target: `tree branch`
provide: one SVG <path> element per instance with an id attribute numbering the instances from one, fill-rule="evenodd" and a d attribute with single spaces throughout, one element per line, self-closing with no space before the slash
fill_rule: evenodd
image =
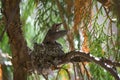
<path id="1" fill-rule="evenodd" d="M 20 14 L 20 5 L 19 7 L 20 0 L 2 0 L 3 7 L 2 5 L 3 11 L 3 15 L 4 21 L 6 25 L 5 26 L 5 30 L 4 30 L 5 32 L 7 29 L 7 34 L 9 38 L 9 42 L 12 53 L 12 58 L 13 56 L 12 60 L 13 68 L 14 68 L 13 73 L 14 76 L 13 77 L 14 80 L 26 80 L 27 78 L 27 72 L 25 68 L 27 68 L 27 61 L 30 59 L 28 53 L 29 47 L 28 49 L 27 44 L 24 38 L 21 27 Z M 0 36 L 1 39 L 3 35 L 5 33 L 3 32 L 2 36 Z"/>
<path id="2" fill-rule="evenodd" d="M 75 51 L 70 51 L 72 52 L 68 52 L 62 59 L 61 63 L 59 64 L 62 64 L 70 62 L 81 62 L 86 61 L 93 62 L 99 65 L 105 69 L 107 71 L 111 73 L 111 75 L 113 75 L 116 80 L 120 80 L 120 78 L 118 74 L 114 68 L 112 68 L 116 66 L 120 67 L 120 63 L 113 62 L 110 60 L 102 58 L 100 59 L 96 57 L 95 57 L 89 53 L 90 54 L 83 53 L 85 52 Z"/>

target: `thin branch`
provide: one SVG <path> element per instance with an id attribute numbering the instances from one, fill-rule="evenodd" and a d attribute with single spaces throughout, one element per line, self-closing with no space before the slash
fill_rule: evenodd
<path id="1" fill-rule="evenodd" d="M 70 72 L 66 69 L 64 68 L 61 69 L 65 70 L 68 75 L 69 80 L 71 80 Z"/>
<path id="2" fill-rule="evenodd" d="M 73 63 L 73 67 L 74 75 L 74 79 L 77 80 L 76 68 L 75 63 Z"/>
<path id="3" fill-rule="evenodd" d="M 84 68 L 87 75 L 87 80 L 90 80 L 89 72 L 85 66 L 85 65 L 82 61 L 82 64 Z"/>
<path id="4" fill-rule="evenodd" d="M 63 23 L 64 27 L 68 32 L 69 30 L 69 28 L 66 21 L 64 17 L 64 12 L 60 3 L 58 0 L 55 0 L 57 4 L 57 6 L 59 10 L 61 19 Z M 73 35 L 71 32 L 68 34 L 67 35 L 67 39 L 69 43 L 70 49 L 70 50 L 74 50 Z"/>
<path id="5" fill-rule="evenodd" d="M 80 76 L 79 75 L 79 79 L 81 75 L 81 79 L 83 80 L 84 78 L 81 68 L 80 64 L 77 64 L 78 69 Z"/>
<path id="6" fill-rule="evenodd" d="M 109 13 L 105 7 L 103 6 L 104 9 L 107 17 L 111 22 L 114 22 L 109 15 Z"/>

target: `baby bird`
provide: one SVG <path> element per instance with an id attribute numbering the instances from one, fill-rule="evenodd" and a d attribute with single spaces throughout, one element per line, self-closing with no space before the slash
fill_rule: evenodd
<path id="1" fill-rule="evenodd" d="M 56 40 L 61 37 L 67 34 L 67 31 L 65 30 L 59 30 L 60 26 L 62 23 L 58 23 L 60 24 L 52 24 L 54 25 L 50 28 L 52 29 L 49 29 L 43 41 L 43 43 L 56 43 Z"/>

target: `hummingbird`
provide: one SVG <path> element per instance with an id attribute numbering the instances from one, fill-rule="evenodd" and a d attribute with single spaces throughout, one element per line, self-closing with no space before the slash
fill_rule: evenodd
<path id="1" fill-rule="evenodd" d="M 37 72 L 39 74 L 43 74 L 45 76 L 49 73 L 54 69 L 57 69 L 58 65 L 57 67 L 58 63 L 62 60 L 61 59 L 64 55 L 64 50 L 63 52 L 61 44 L 57 43 L 56 40 L 61 37 L 67 34 L 67 30 L 59 30 L 62 23 L 57 23 L 59 24 L 53 24 L 52 26 L 48 31 L 42 43 L 40 44 L 34 44 L 34 49 L 32 53 L 31 54 L 32 58 L 31 56 L 31 60 L 33 60 L 33 66 Z"/>
<path id="2" fill-rule="evenodd" d="M 56 40 L 63 36 L 67 34 L 67 30 L 59 30 L 62 23 L 57 23 L 59 24 L 53 24 L 52 26 L 48 31 L 43 41 L 43 43 L 56 43 Z"/>

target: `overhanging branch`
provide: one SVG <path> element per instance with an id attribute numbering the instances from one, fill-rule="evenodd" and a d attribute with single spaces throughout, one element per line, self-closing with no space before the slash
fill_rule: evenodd
<path id="1" fill-rule="evenodd" d="M 102 58 L 100 59 L 96 57 L 95 57 L 89 53 L 90 54 L 87 54 L 83 52 L 75 51 L 70 51 L 72 52 L 68 52 L 62 59 L 62 60 L 60 64 L 62 64 L 67 63 L 72 61 L 73 62 L 79 62 L 88 61 L 86 62 L 90 61 L 88 62 L 93 62 L 99 65 L 105 69 L 107 71 L 111 73 L 111 75 L 113 75 L 116 80 L 120 80 L 120 78 L 117 72 L 113 67 L 120 67 L 120 63 L 114 62 L 113 62 L 110 60 Z"/>

